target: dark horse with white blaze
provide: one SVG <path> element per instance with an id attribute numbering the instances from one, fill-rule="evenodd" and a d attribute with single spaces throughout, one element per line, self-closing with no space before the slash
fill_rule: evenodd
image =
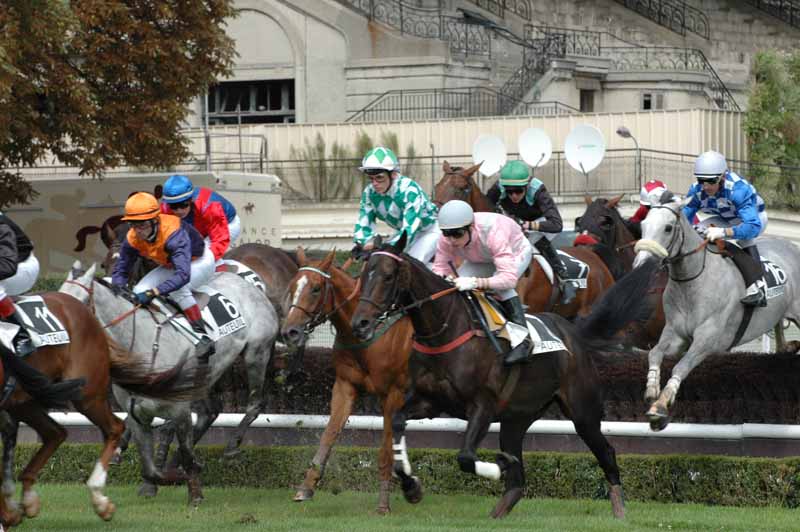
<path id="1" fill-rule="evenodd" d="M 614 450 L 602 434 L 603 398 L 598 375 L 589 350 L 613 334 L 627 322 L 644 314 L 644 295 L 655 267 L 644 267 L 614 286 L 586 318 L 579 318 L 574 324 L 559 315 L 544 313 L 536 315 L 563 343 L 566 349 L 533 355 L 529 362 L 508 368 L 490 342 L 473 323 L 468 300 L 443 278 L 430 272 L 423 264 L 402 253 L 406 242 L 404 235 L 395 246 L 387 245 L 372 253 L 361 275 L 362 294 L 352 322 L 354 332 L 362 340 L 369 339 L 380 322 L 394 312 L 406 312 L 412 320 L 416 341 L 409 359 L 410 389 L 403 407 L 393 418 L 395 445 L 395 474 L 400 477 L 405 497 L 411 502 L 418 502 L 422 497 L 419 481 L 412 475 L 405 447 L 404 433 L 407 420 L 434 417 L 443 412 L 469 421 L 457 459 L 461 470 L 495 479 L 505 474 L 505 492 L 491 513 L 493 517 L 504 517 L 523 495 L 524 479 L 522 444 L 527 429 L 555 401 L 574 424 L 576 431 L 597 458 L 608 482 L 614 515 L 624 517 L 623 493 Z M 495 463 L 478 462 L 476 449 L 494 420 L 500 422 L 500 452 Z M 447 346 L 443 352 L 433 356 L 422 352 L 436 346 Z M 506 340 L 499 340 L 507 350 Z"/>

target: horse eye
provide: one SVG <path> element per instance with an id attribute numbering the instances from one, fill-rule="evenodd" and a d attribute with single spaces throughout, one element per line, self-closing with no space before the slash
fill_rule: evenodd
<path id="1" fill-rule="evenodd" d="M 667 234 L 668 233 L 672 232 L 673 228 L 673 225 L 671 224 L 664 226 L 664 230 Z"/>
<path id="2" fill-rule="evenodd" d="M 610 217 L 606 216 L 603 216 L 600 221 L 600 225 L 604 227 L 612 226 L 613 222 Z"/>
<path id="3" fill-rule="evenodd" d="M 581 225 L 582 219 L 582 217 L 577 217 L 575 220 L 574 225 L 577 230 Z"/>
<path id="4" fill-rule="evenodd" d="M 316 294 L 320 293 L 321 289 L 319 286 L 313 286 L 311 290 L 312 294 Z"/>

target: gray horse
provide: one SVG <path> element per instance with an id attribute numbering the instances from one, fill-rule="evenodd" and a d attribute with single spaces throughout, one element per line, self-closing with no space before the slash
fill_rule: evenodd
<path id="1" fill-rule="evenodd" d="M 209 358 L 207 386 L 209 390 L 241 353 L 248 368 L 250 399 L 245 416 L 238 428 L 234 442 L 240 443 L 247 428 L 259 413 L 263 405 L 261 398 L 267 367 L 278 331 L 279 323 L 273 306 L 262 292 L 252 284 L 232 273 L 216 273 L 207 286 L 223 294 L 237 308 L 228 310 L 233 316 L 239 313 L 247 325 L 216 341 L 216 353 Z M 160 325 L 168 316 L 139 309 L 135 311 L 133 304 L 124 298 L 115 296 L 107 285 L 94 279 L 95 265 L 85 272 L 81 272 L 80 263 L 76 263 L 60 290 L 92 306 L 100 322 L 108 325 L 109 335 L 119 344 L 135 352 L 151 353 L 156 366 L 171 366 L 188 352 L 192 357 L 195 348 L 188 334 L 168 324 Z M 199 412 L 194 434 L 192 430 L 190 404 L 186 402 L 167 402 L 134 396 L 114 385 L 114 393 L 118 403 L 129 413 L 130 425 L 138 445 L 145 480 L 156 483 L 173 482 L 180 479 L 174 471 L 163 475 L 154 464 L 152 421 L 155 416 L 174 421 L 183 469 L 188 474 L 190 502 L 196 504 L 203 500 L 199 480 L 200 465 L 194 456 L 193 445 L 207 429 L 211 421 L 205 412 Z"/>
<path id="2" fill-rule="evenodd" d="M 674 403 L 681 384 L 695 367 L 710 353 L 729 350 L 733 347 L 753 340 L 788 319 L 798 324 L 800 312 L 800 249 L 787 240 L 776 238 L 758 238 L 758 249 L 777 279 L 785 282 L 782 288 L 778 287 L 771 292 L 767 307 L 755 309 L 743 333 L 739 330 L 747 309 L 739 302 L 746 292 L 743 277 L 735 265 L 716 251 L 716 245 L 707 245 L 682 213 L 683 202 L 668 196 L 661 205 L 654 205 L 642 225 L 642 239 L 637 243 L 634 267 L 654 258 L 661 260 L 668 268 L 670 278 L 663 295 L 666 323 L 658 343 L 650 352 L 645 401 L 652 404 L 647 413 L 652 430 L 661 430 L 669 424 L 669 407 Z M 660 387 L 660 367 L 664 356 L 683 355 L 673 369 L 671 377 L 662 391 Z"/>

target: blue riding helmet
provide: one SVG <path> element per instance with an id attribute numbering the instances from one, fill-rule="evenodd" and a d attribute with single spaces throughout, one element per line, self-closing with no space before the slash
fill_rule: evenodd
<path id="1" fill-rule="evenodd" d="M 192 198 L 192 196 L 194 189 L 192 182 L 187 176 L 181 175 L 171 175 L 166 181 L 163 188 L 163 194 L 162 199 L 165 203 L 170 204 L 179 203 Z"/>

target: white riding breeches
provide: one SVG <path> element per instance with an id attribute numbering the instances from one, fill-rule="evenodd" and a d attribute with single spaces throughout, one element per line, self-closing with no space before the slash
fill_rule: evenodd
<path id="1" fill-rule="evenodd" d="M 191 291 L 209 282 L 214 273 L 215 267 L 215 260 L 210 248 L 206 245 L 203 256 L 195 259 L 191 263 L 190 281 L 167 295 L 183 310 L 197 304 Z M 154 288 L 174 275 L 174 270 L 163 266 L 159 266 L 144 276 L 133 289 L 134 292 L 140 292 Z"/>
<path id="2" fill-rule="evenodd" d="M 485 278 L 491 277 L 496 271 L 494 263 L 482 263 L 464 262 L 458 269 L 458 276 Z M 533 252 L 532 244 L 524 247 L 520 255 L 520 260 L 517 266 L 517 280 L 521 277 L 529 266 Z M 505 290 L 495 290 L 494 292 L 498 299 L 505 301 L 518 295 L 515 288 L 513 287 Z"/>
<path id="3" fill-rule="evenodd" d="M 714 226 L 723 228 L 734 227 L 742 223 L 741 219 L 735 218 L 727 220 L 719 216 L 711 216 L 698 223 L 696 227 L 703 230 L 711 226 Z M 759 218 L 761 222 L 761 230 L 756 237 L 760 236 L 764 233 L 768 223 L 768 219 L 766 211 L 759 213 Z M 755 237 L 754 239 L 744 240 L 738 240 L 739 243 L 742 248 L 746 248 L 755 244 Z"/>
<path id="4" fill-rule="evenodd" d="M 426 264 L 430 269 L 432 266 L 431 262 L 436 251 L 437 243 L 441 233 L 437 222 L 423 232 L 417 233 L 412 244 L 405 249 L 405 253 Z"/>
<path id="5" fill-rule="evenodd" d="M 40 266 L 38 260 L 32 251 L 28 258 L 17 265 L 17 272 L 11 277 L 0 281 L 0 301 L 8 295 L 19 295 L 31 290 L 38 277 Z"/>

